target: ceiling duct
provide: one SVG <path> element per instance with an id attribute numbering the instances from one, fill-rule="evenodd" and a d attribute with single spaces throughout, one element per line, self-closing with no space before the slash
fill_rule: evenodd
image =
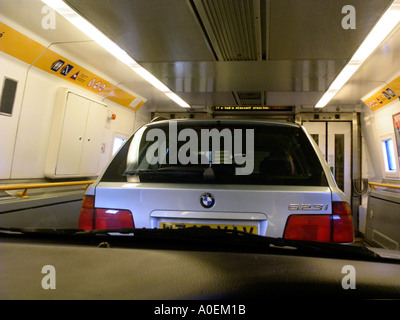
<path id="1" fill-rule="evenodd" d="M 192 8 L 197 12 L 197 16 L 209 42 L 219 61 L 260 61 L 262 57 L 261 24 L 260 0 L 191 0 Z"/>

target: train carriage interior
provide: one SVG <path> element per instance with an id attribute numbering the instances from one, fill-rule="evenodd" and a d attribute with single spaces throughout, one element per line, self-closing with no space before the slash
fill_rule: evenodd
<path id="1" fill-rule="evenodd" d="M 397 261 L 381 269 L 361 264 L 359 257 L 347 264 L 356 266 L 358 290 L 343 290 L 340 281 L 345 274 L 332 275 L 333 269 L 346 264 L 326 261 L 327 280 L 294 280 L 295 270 L 286 276 L 280 271 L 272 284 L 257 273 L 250 279 L 233 276 L 234 272 L 248 275 L 259 263 L 253 252 L 247 266 L 240 258 L 216 256 L 215 252 L 208 256 L 201 250 L 196 257 L 185 253 L 189 245 L 177 253 L 184 284 L 171 293 L 164 282 L 178 276 L 160 267 L 150 272 L 167 272 L 167 280 L 136 275 L 128 280 L 111 278 L 117 289 L 110 284 L 99 285 L 97 293 L 83 290 L 79 278 L 85 271 L 87 238 L 54 242 L 66 248 L 64 260 L 73 258 L 72 248 L 77 248 L 76 256 L 82 268 L 74 279 L 62 278 L 63 262 L 53 250 L 55 243 L 44 236 L 47 229 L 54 237 L 59 229 L 64 237 L 72 231 L 83 233 L 80 218 L 92 199 L 102 208 L 117 208 L 110 199 L 119 199 L 122 207 L 129 196 L 139 204 L 137 210 L 150 210 L 150 214 L 143 219 L 132 209 L 134 227 L 152 229 L 159 223 L 179 230 L 178 217 L 193 217 L 187 225 L 195 228 L 199 222 L 225 228 L 229 210 L 235 213 L 245 231 L 250 226 L 244 213 L 252 211 L 259 235 L 281 238 L 289 220 L 275 219 L 275 206 L 291 215 L 332 213 L 335 203 L 347 203 L 352 225 L 353 239 L 340 247 L 376 250 L 387 258 L 400 256 L 400 56 L 400 0 L 218 0 L 0 0 L 0 271 L 0 299 L 175 299 L 242 298 L 260 295 L 267 286 L 285 296 L 278 280 L 289 290 L 299 281 L 325 284 L 328 290 L 336 280 L 338 288 L 328 294 L 374 298 L 400 298 L 399 266 Z M 211 130 L 213 121 L 234 132 L 246 124 L 255 131 L 254 175 L 219 180 L 230 161 L 242 160 L 251 142 L 240 143 L 241 153 L 234 137 L 234 152 L 197 152 L 190 158 L 208 167 L 200 178 L 208 180 L 205 184 L 195 185 L 197 171 L 187 165 L 171 167 L 171 163 L 135 168 L 133 148 L 141 145 L 138 137 L 154 127 L 166 136 L 168 158 L 172 157 L 172 132 L 162 127 L 162 123 L 178 123 L 180 132 L 200 136 L 200 125 Z M 43 274 L 29 269 L 43 265 L 55 265 L 57 271 L 57 290 L 45 290 L 40 284 Z M 157 247 L 157 257 L 141 256 L 149 247 L 143 247 L 136 258 L 157 265 L 158 259 L 172 268 L 172 254 Z M 332 182 L 341 194 L 325 205 L 323 194 Z M 117 170 L 119 153 L 126 156 L 121 178 L 112 180 L 111 173 Z M 208 291 L 201 285 L 218 281 L 217 273 L 230 284 Z M 129 252 L 122 260 L 131 264 L 131 271 L 122 267 L 121 276 L 134 272 L 135 256 Z M 251 207 L 263 202 L 260 191 L 269 192 L 264 213 Z M 121 259 L 115 254 L 99 257 L 97 248 L 94 258 L 104 267 L 107 259 Z M 188 184 L 179 185 L 182 167 L 191 174 Z M 275 123 L 274 133 L 257 127 L 259 122 Z M 193 207 L 187 204 L 194 190 L 200 190 Z M 89 214 L 89 234 L 99 225 Z M 300 182 L 313 175 L 319 175 L 302 189 Z M 206 275 L 207 266 L 216 263 L 212 276 Z M 159 281 L 153 293 L 143 288 L 154 285 L 154 278 Z M 286 145 L 295 150 L 291 153 L 277 150 Z M 278 177 L 269 184 L 261 182 L 274 175 Z M 315 147 L 316 157 L 304 160 Z M 108 273 L 121 266 L 113 261 Z M 133 187 L 142 189 L 136 194 L 127 192 Z M 89 262 L 86 272 L 98 270 Z M 179 181 L 167 191 L 163 185 Z M 279 126 L 285 126 L 290 133 L 281 133 Z M 318 266 L 310 264 L 311 271 L 318 272 Z M 298 129 L 304 131 L 307 139 L 299 136 Z M 368 279 L 379 273 L 376 283 Z M 129 292 L 128 285 L 140 291 Z M 300 146 L 306 139 L 310 147 Z M 319 193 L 320 198 L 313 198 L 312 192 Z M 161 160 L 160 147 L 155 155 Z M 34 237 L 35 231 L 45 238 Z M 285 271 L 291 264 L 285 260 Z M 307 267 L 301 263 L 301 274 Z"/>

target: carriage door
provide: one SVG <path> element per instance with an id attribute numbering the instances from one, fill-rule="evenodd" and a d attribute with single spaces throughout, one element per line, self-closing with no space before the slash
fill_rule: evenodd
<path id="1" fill-rule="evenodd" d="M 351 128 L 351 122 L 341 122 L 304 122 L 303 125 L 317 143 L 328 164 L 329 167 L 334 176 L 338 186 L 345 194 L 350 204 L 351 198 L 351 175 L 352 171 L 351 164 L 351 143 L 352 139 Z"/>

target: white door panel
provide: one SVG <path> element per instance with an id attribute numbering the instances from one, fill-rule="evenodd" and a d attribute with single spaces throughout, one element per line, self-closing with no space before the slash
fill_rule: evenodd
<path id="1" fill-rule="evenodd" d="M 307 131 L 314 139 L 320 148 L 334 176 L 339 188 L 345 193 L 348 201 L 351 201 L 351 175 L 352 171 L 351 164 L 351 149 L 352 151 L 351 143 L 352 139 L 351 132 L 351 122 L 324 122 L 305 122 L 303 125 Z"/>
<path id="2" fill-rule="evenodd" d="M 325 159 L 326 159 L 326 122 L 305 122 L 303 125 L 307 131 L 313 138 L 318 145 Z"/>
<path id="3" fill-rule="evenodd" d="M 334 175 L 339 188 L 345 193 L 348 201 L 350 201 L 351 193 L 351 123 L 347 122 L 328 122 L 328 163 Z"/>
<path id="4" fill-rule="evenodd" d="M 90 103 L 90 107 L 86 124 L 86 129 L 84 139 L 84 147 L 82 151 L 82 155 L 80 163 L 80 174 L 96 175 L 98 171 L 101 149 L 103 138 L 103 133 L 107 116 L 107 109 L 104 105 L 91 101 Z"/>
<path id="5" fill-rule="evenodd" d="M 70 93 L 68 96 L 65 112 L 59 151 L 56 172 L 57 175 L 70 174 L 75 174 L 79 172 L 82 149 L 83 148 L 86 122 L 89 110 L 89 100 L 81 98 L 80 96 Z"/>

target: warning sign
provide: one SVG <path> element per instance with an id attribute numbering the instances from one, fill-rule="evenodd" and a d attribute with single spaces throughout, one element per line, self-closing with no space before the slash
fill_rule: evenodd
<path id="1" fill-rule="evenodd" d="M 80 72 L 79 70 L 78 72 L 73 75 L 70 77 L 72 80 L 76 80 Z"/>
<path id="2" fill-rule="evenodd" d="M 106 88 L 106 84 L 103 84 L 98 90 L 100 93 L 102 91 Z"/>
<path id="3" fill-rule="evenodd" d="M 95 90 L 101 85 L 101 81 L 100 81 L 96 83 L 93 88 Z"/>
<path id="4" fill-rule="evenodd" d="M 60 74 L 64 76 L 66 76 L 73 68 L 73 66 L 69 64 L 67 65 L 61 69 L 61 70 Z"/>
<path id="5" fill-rule="evenodd" d="M 94 86 L 93 85 L 96 81 L 95 77 L 94 79 L 93 79 L 89 82 L 87 86 L 90 87 Z"/>
<path id="6" fill-rule="evenodd" d="M 51 70 L 56 72 L 64 65 L 65 61 L 59 60 L 58 60 L 54 62 L 51 67 Z"/>

